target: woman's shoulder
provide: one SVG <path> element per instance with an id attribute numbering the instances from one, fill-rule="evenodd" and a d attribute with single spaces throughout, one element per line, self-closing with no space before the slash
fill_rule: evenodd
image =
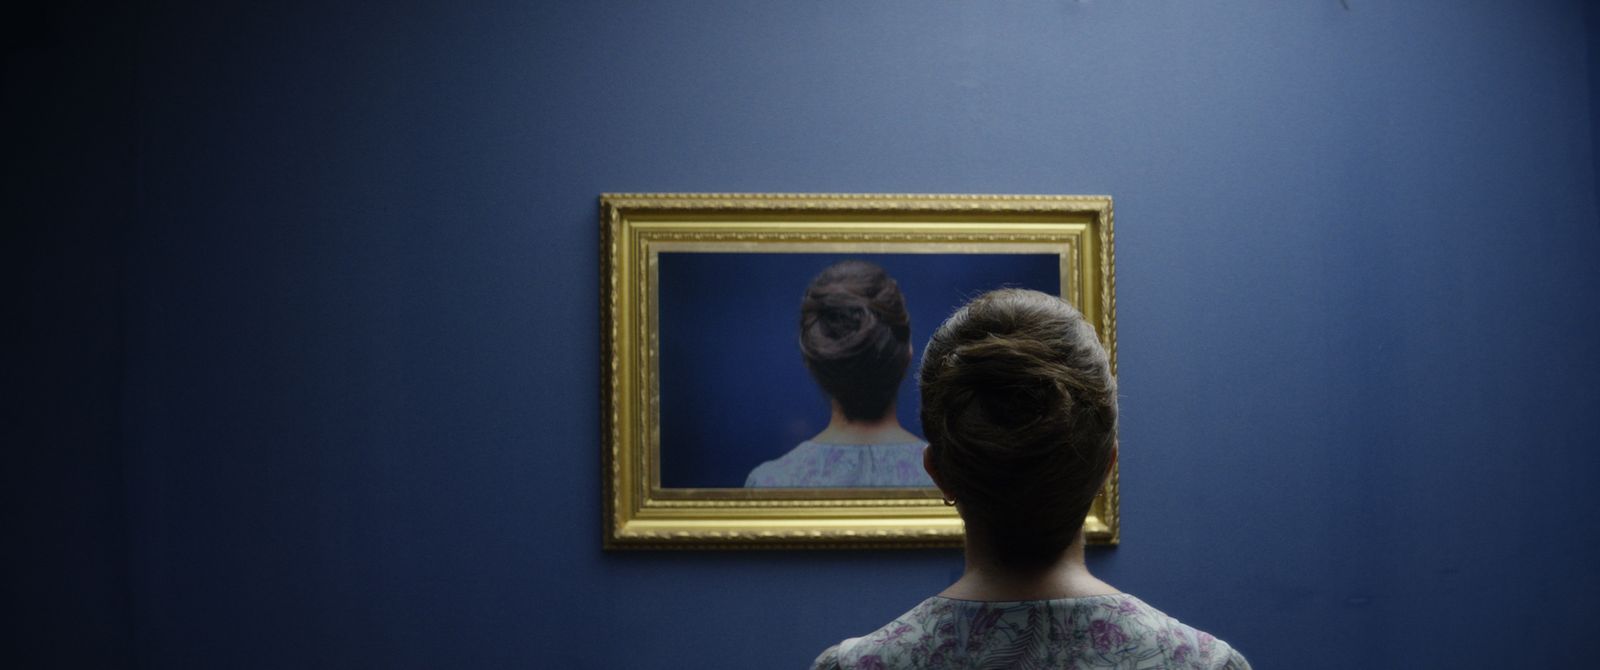
<path id="1" fill-rule="evenodd" d="M 1021 662 L 1025 658 L 1040 667 L 1217 668 L 1227 670 L 1248 670 L 1249 664 L 1227 644 L 1210 635 L 1186 625 L 1128 594 L 1049 600 L 1002 602 L 965 601 L 935 596 L 867 636 L 848 639 L 824 651 L 814 662 L 813 668 L 959 668 L 986 664 Z"/>
<path id="2" fill-rule="evenodd" d="M 1250 670 L 1250 665 L 1239 652 L 1223 641 L 1206 632 L 1188 625 L 1129 594 L 1122 594 L 1115 606 L 1116 614 L 1104 617 L 1106 631 L 1116 626 L 1125 626 L 1144 646 L 1161 650 L 1170 665 L 1157 667 L 1191 667 L 1214 668 L 1221 670 Z M 1091 638 L 1094 634 L 1095 620 L 1091 619 Z"/>
<path id="3" fill-rule="evenodd" d="M 873 632 L 861 637 L 847 639 L 824 650 L 813 662 L 813 670 L 840 670 L 862 668 L 885 670 L 889 668 L 915 667 L 911 662 L 918 657 L 924 642 L 931 637 L 929 627 L 936 625 L 940 615 L 931 610 L 941 605 L 939 598 L 930 598 Z"/>

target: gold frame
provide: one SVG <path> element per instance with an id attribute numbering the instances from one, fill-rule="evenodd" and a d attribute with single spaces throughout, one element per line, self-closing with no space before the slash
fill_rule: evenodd
<path id="1" fill-rule="evenodd" d="M 659 414 L 657 318 L 657 260 L 661 251 L 927 253 L 1015 253 L 1045 250 L 1061 258 L 1062 294 L 1094 323 L 1116 369 L 1113 201 L 1105 196 L 798 194 L 605 194 L 601 196 L 602 366 L 602 417 L 605 548 L 828 548 L 960 546 L 962 535 L 961 519 L 929 489 L 785 489 L 774 492 L 745 489 L 663 489 L 659 484 Z M 1115 468 L 1084 525 L 1091 544 L 1115 544 L 1119 541 L 1118 473 Z"/>

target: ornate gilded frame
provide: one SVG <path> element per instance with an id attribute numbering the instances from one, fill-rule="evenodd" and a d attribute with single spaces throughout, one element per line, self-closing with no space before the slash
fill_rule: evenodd
<path id="1" fill-rule="evenodd" d="M 1116 336 L 1112 199 L 1100 196 L 797 194 L 606 194 L 601 196 L 601 327 L 604 548 L 827 548 L 960 546 L 961 519 L 929 489 L 831 489 L 762 491 L 749 489 L 673 489 L 660 487 L 657 313 L 657 260 L 662 251 L 719 252 L 993 253 L 1054 253 L 1060 258 L 1062 296 L 1077 305 L 1099 332 L 1116 370 Z M 1119 537 L 1118 475 L 1115 469 L 1085 523 L 1092 544 L 1117 544 Z"/>

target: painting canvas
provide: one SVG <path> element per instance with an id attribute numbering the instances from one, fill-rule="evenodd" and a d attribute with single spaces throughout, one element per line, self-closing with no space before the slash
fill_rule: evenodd
<path id="1" fill-rule="evenodd" d="M 1101 197 L 1062 196 L 676 195 L 609 195 L 602 197 L 602 350 L 605 492 L 605 545 L 610 548 L 948 546 L 960 543 L 961 524 L 923 473 L 915 373 L 928 338 L 945 317 L 970 298 L 999 287 L 1021 287 L 1057 294 L 1075 303 L 1096 326 L 1116 360 L 1110 199 Z M 845 382 L 838 379 L 838 362 L 819 362 L 816 343 L 836 336 L 832 326 L 821 336 L 817 314 L 866 314 L 877 334 L 875 368 L 847 358 Z M 1116 474 L 1085 522 L 1092 542 L 1116 542 Z M 876 299 L 892 300 L 893 310 L 818 310 L 842 296 L 856 301 L 861 277 L 872 277 Z M 839 430 L 875 426 L 868 440 Z M 849 327 L 868 331 L 850 316 Z"/>
<path id="2" fill-rule="evenodd" d="M 1059 293 L 1058 257 L 1048 254 L 993 254 L 699 253 L 662 253 L 658 260 L 661 423 L 659 448 L 662 488 L 725 488 L 750 486 L 749 475 L 764 463 L 773 462 L 825 430 L 830 420 L 830 398 L 809 373 L 798 342 L 803 294 L 819 271 L 844 261 L 861 261 L 881 268 L 895 282 L 909 313 L 911 365 L 898 384 L 892 406 L 899 424 L 914 436 L 921 436 L 914 368 L 929 337 L 942 320 L 971 297 L 995 288 L 1012 286 Z M 882 485 L 932 486 L 921 469 L 919 453 L 911 476 L 886 480 Z M 801 487 L 813 486 L 798 477 L 789 483 Z"/>

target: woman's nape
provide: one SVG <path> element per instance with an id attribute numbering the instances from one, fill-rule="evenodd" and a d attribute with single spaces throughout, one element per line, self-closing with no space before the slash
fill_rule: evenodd
<path id="1" fill-rule="evenodd" d="M 1092 575 L 1087 567 L 1085 557 L 1086 538 L 1081 528 L 1073 541 L 1054 562 L 1034 569 L 1015 569 L 996 559 L 989 548 L 991 541 L 984 538 L 981 529 L 968 524 L 963 549 L 965 566 L 961 578 L 940 592 L 940 596 L 963 600 L 1001 602 L 1047 600 L 1118 594 L 1120 590 Z M 925 450 L 924 467 L 944 495 L 949 495 L 940 484 L 937 472 Z M 960 502 L 956 501 L 959 513 Z"/>

